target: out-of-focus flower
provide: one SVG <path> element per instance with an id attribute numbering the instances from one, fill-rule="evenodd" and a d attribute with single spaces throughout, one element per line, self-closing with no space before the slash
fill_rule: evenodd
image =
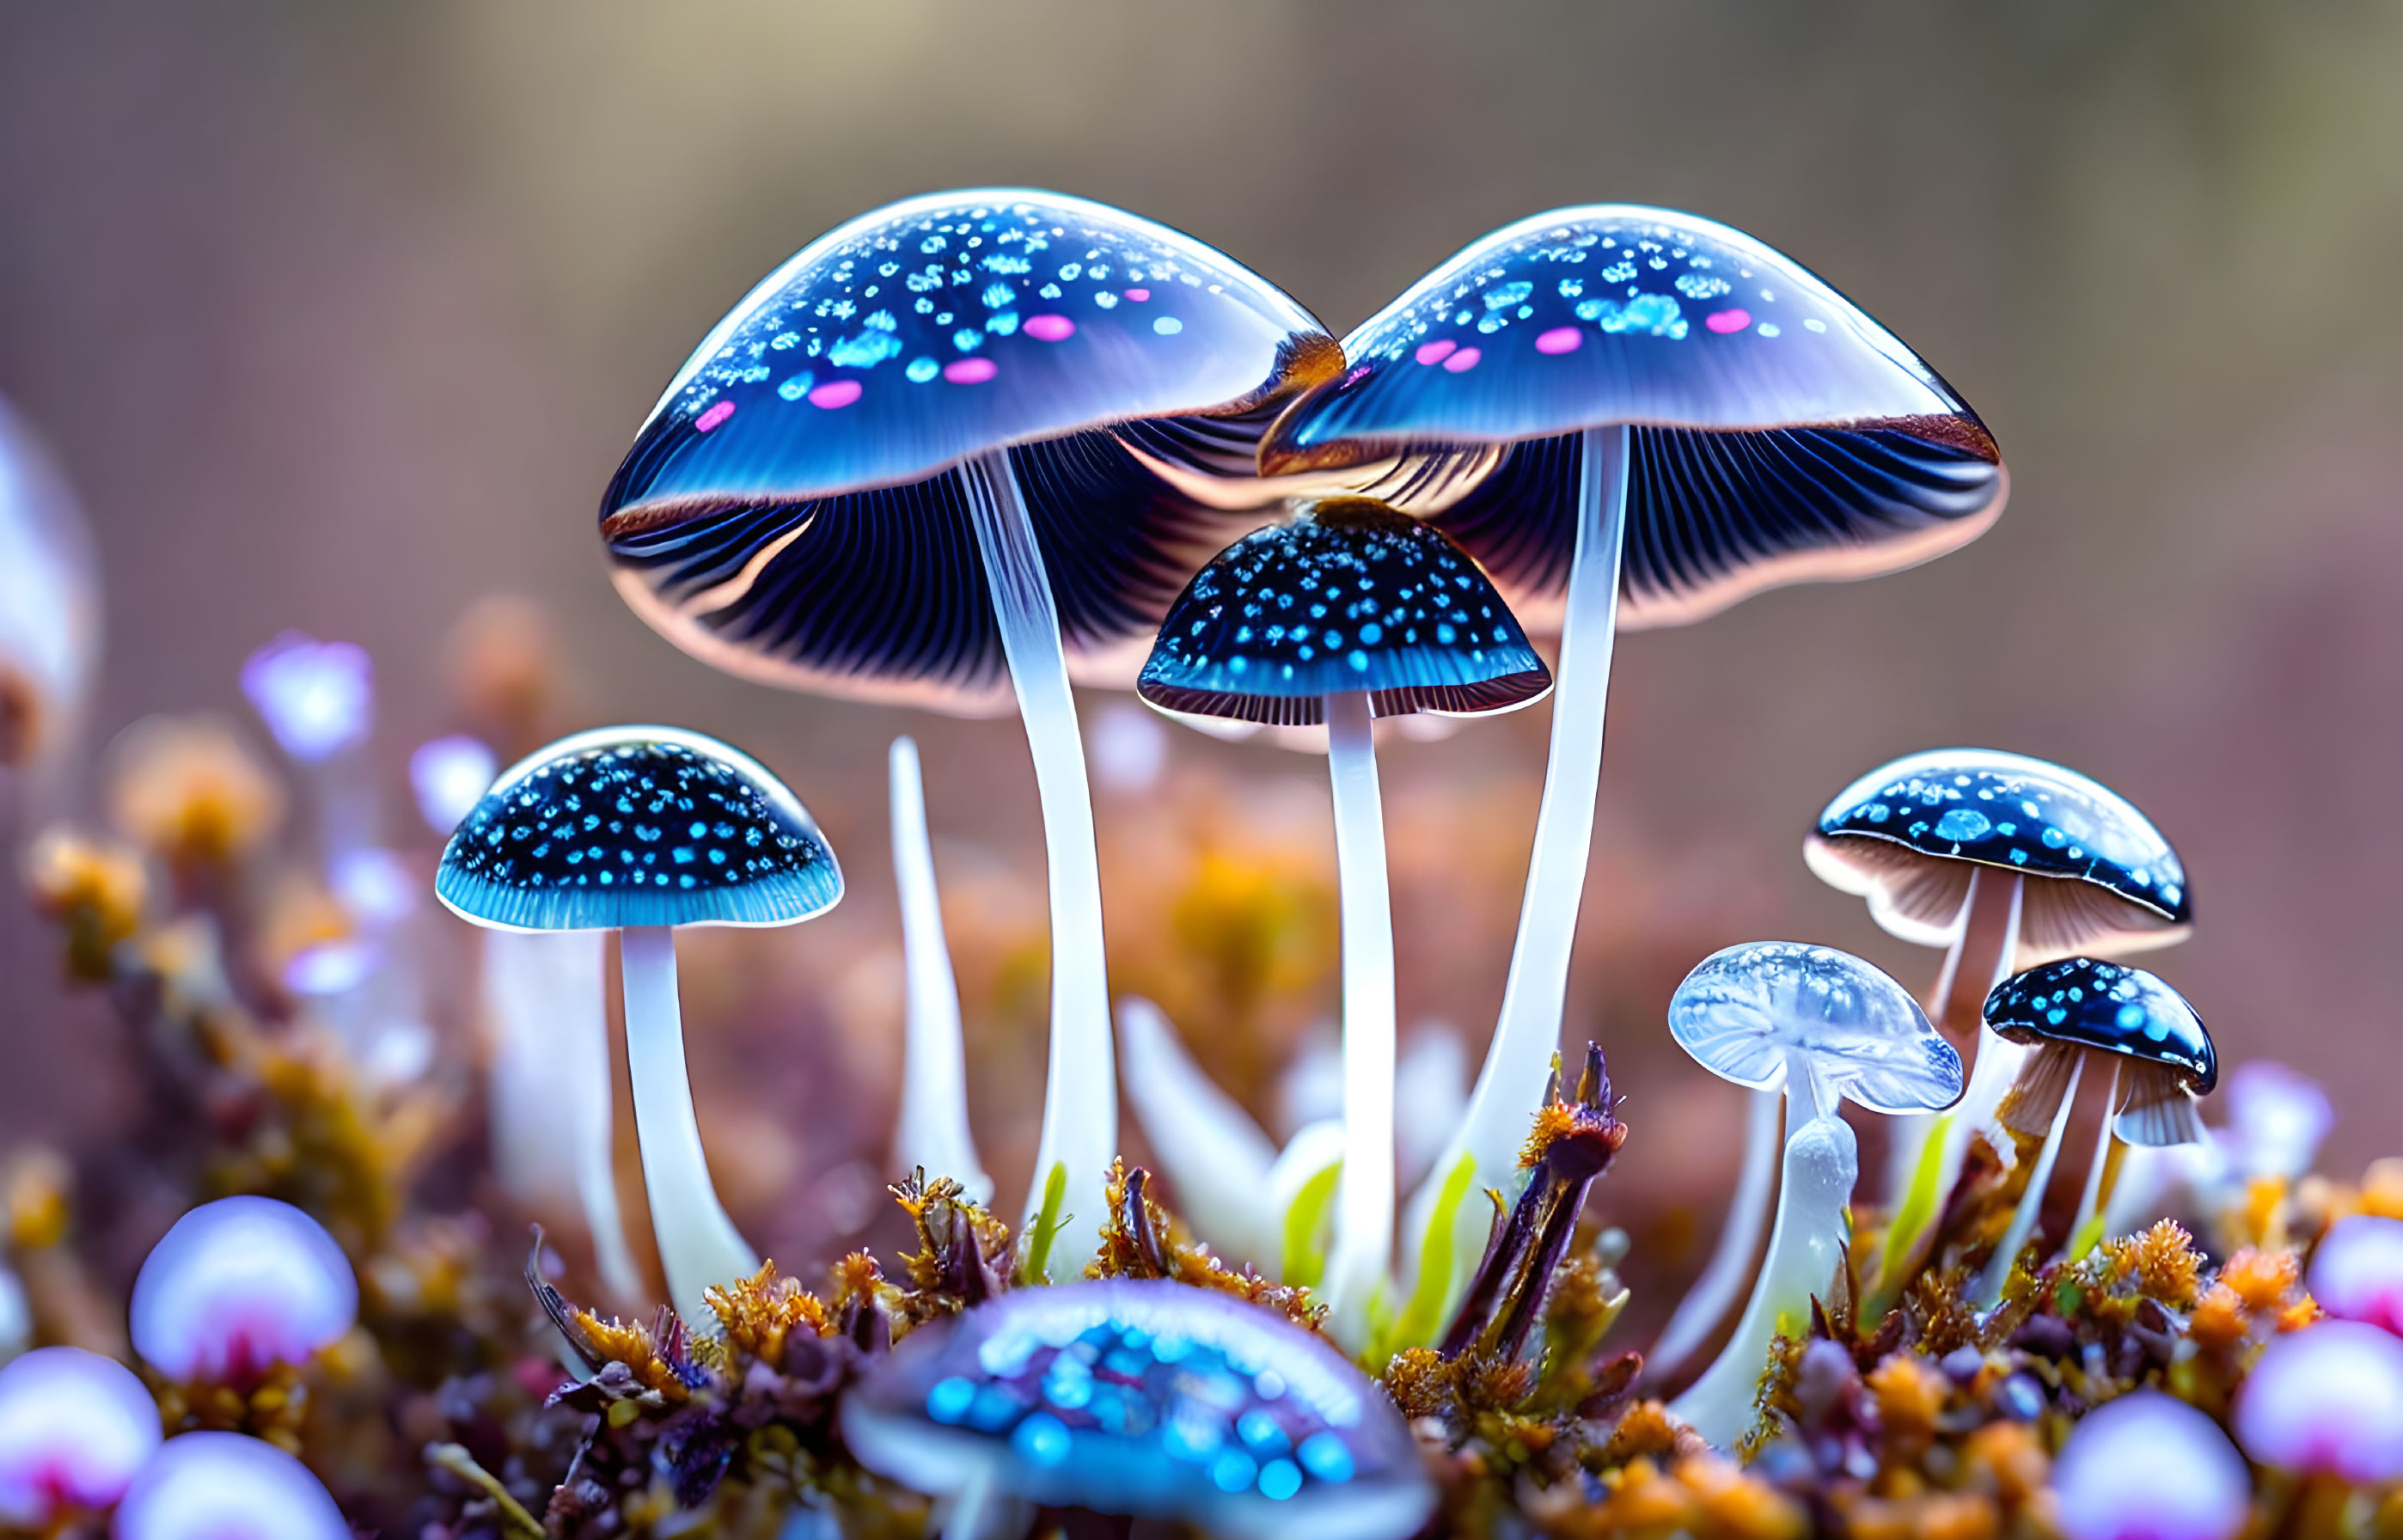
<path id="1" fill-rule="evenodd" d="M 384 929 L 408 917 L 420 907 L 426 883 L 394 851 L 375 846 L 366 846 L 346 852 L 336 858 L 328 875 L 337 900 L 361 926 L 370 929 Z"/>
<path id="2" fill-rule="evenodd" d="M 2243 1450 L 2258 1464 L 2357 1482 L 2389 1481 L 2403 1477 L 2403 1341 L 2376 1326 L 2336 1319 L 2277 1338 L 2264 1352 L 2238 1394 L 2233 1426 Z"/>
<path id="3" fill-rule="evenodd" d="M 137 1276 L 130 1311 L 134 1349 L 152 1366 L 174 1380 L 238 1385 L 278 1365 L 299 1365 L 349 1332 L 356 1318 L 357 1282 L 346 1256 L 321 1226 L 296 1208 L 273 1200 L 245 1195 L 205 1204 L 183 1215 L 152 1251 Z"/>
<path id="4" fill-rule="evenodd" d="M 491 748 L 473 737 L 454 735 L 430 740 L 412 752 L 410 764 L 411 784 L 424 823 L 438 836 L 448 839 L 492 784 L 499 768 Z"/>
<path id="5" fill-rule="evenodd" d="M 27 862 L 28 885 L 36 909 L 66 930 L 69 971 L 77 978 L 99 982 L 108 978 L 115 948 L 138 930 L 146 896 L 146 883 L 140 857 L 125 848 L 54 827 L 36 839 Z"/>
<path id="6" fill-rule="evenodd" d="M 0 1521 L 13 1528 L 42 1529 L 69 1508 L 104 1509 L 115 1503 L 161 1442 L 159 1408 L 138 1377 L 116 1361 L 71 1346 L 35 1349 L 0 1369 Z"/>
<path id="7" fill-rule="evenodd" d="M 325 1487 L 298 1459 L 263 1441 L 233 1433 L 194 1432 L 174 1438 L 157 1452 L 127 1489 L 114 1519 L 115 1540 L 351 1540 L 353 1532 Z"/>
<path id="8" fill-rule="evenodd" d="M 2250 1476 L 2237 1451 L 2215 1422 L 2188 1404 L 2158 1392 L 2142 1391 L 2096 1408 L 2076 1425 L 2052 1470 L 2061 1528 L 2069 1540 L 2229 1540 L 2243 1529 L 2250 1511 Z"/>
<path id="9" fill-rule="evenodd" d="M 321 641 L 297 631 L 284 632 L 246 659 L 240 676 L 244 692 L 285 751 L 304 763 L 319 762 L 364 742 L 373 724 L 372 662 L 365 650 L 354 644 Z"/>
<path id="10" fill-rule="evenodd" d="M 1107 791 L 1135 795 L 1149 790 L 1158 783 L 1169 757 L 1169 734 L 1158 714 L 1134 703 L 1121 701 L 1104 707 L 1095 716 L 1089 733 L 1088 753 L 1096 781 Z"/>
<path id="11" fill-rule="evenodd" d="M 2308 1277 L 2309 1291 L 2324 1311 L 2340 1319 L 2368 1323 L 2403 1336 L 2403 1220 L 2358 1214 L 2340 1220 L 2324 1237 L 2314 1254 Z"/>
<path id="12" fill-rule="evenodd" d="M 108 801 L 112 820 L 122 832 L 184 869 L 223 867 L 245 855 L 279 826 L 287 808 L 284 789 L 229 723 L 212 716 L 172 717 L 152 716 L 129 727 L 111 748 Z"/>

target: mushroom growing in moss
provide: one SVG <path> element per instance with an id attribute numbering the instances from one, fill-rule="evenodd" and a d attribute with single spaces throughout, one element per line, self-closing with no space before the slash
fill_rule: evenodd
<path id="1" fill-rule="evenodd" d="M 1033 756 L 1046 833 L 1052 931 L 1052 1040 L 1029 1222 L 1077 1194 L 1058 1266 L 1090 1249 L 1117 1131 L 1098 861 L 1070 673 L 1123 687 L 1164 605 L 1235 506 L 1261 506 L 1251 452 L 1266 419 L 1295 391 L 1340 368 L 1340 351 L 1313 318 L 1267 282 L 1194 239 L 1113 207 L 1029 188 L 930 194 L 871 212 L 818 238 L 759 284 L 701 342 L 653 409 L 604 497 L 601 523 L 621 593 L 643 618 L 697 657 L 742 675 L 791 687 L 987 714 L 1015 696 Z"/>

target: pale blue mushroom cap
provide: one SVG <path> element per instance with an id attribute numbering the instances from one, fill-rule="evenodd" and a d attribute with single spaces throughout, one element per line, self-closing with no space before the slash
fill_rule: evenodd
<path id="1" fill-rule="evenodd" d="M 1910 993 L 1892 978 L 1859 958 L 1830 948 L 1785 942 L 1755 942 L 1724 949 L 1698 964 L 1673 995 L 1668 1018 L 1674 1038 L 1706 1070 L 1749 1089 L 1770 1089 L 1803 1075 L 1874 1111 L 1890 1114 L 1932 1112 L 1951 1106 L 1963 1093 L 1962 1064 L 1957 1051 L 1937 1033 Z"/>

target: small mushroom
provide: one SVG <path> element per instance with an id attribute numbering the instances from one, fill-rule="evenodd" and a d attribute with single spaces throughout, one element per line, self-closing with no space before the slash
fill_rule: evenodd
<path id="1" fill-rule="evenodd" d="M 2251 1475 L 2228 1436 L 2209 1416 L 2182 1401 L 2155 1390 L 2140 1390 L 2090 1410 L 2073 1426 L 2051 1472 L 2059 1528 L 2067 1540 L 2232 1540 L 2243 1530 L 2251 1512 Z"/>
<path id="2" fill-rule="evenodd" d="M 796 688 L 987 714 L 1015 695 L 1035 764 L 1049 854 L 1053 1023 L 1045 1109 L 1027 1215 L 1035 1220 L 1055 1186 L 1077 1195 L 1053 1263 L 1065 1278 L 1095 1237 L 1118 1119 L 1091 802 L 1069 678 L 1130 685 L 1136 647 L 1232 508 L 1266 504 L 1251 452 L 1269 416 L 1297 389 L 1340 368 L 1340 351 L 1314 319 L 1271 284 L 1194 239 L 1107 205 L 1026 188 L 936 193 L 875 210 L 820 237 L 763 281 L 707 336 L 659 400 L 603 500 L 602 532 L 627 603 L 677 645 L 729 673 Z"/>
<path id="3" fill-rule="evenodd" d="M 1214 1534 L 1255 1540 L 1404 1540 L 1428 1519 L 1436 1497 L 1408 1429 L 1386 1395 L 1323 1339 L 1276 1315 L 1222 1294 L 1163 1281 L 1109 1280 L 1016 1292 L 912 1334 L 842 1399 L 841 1426 L 847 1448 L 870 1472 L 948 1501 L 947 1534 L 1010 1533 L 999 1518 L 1030 1505 L 1182 1522 Z"/>
<path id="4" fill-rule="evenodd" d="M 2152 1148 L 2198 1143 L 2204 1135 L 2194 1100 L 2215 1088 L 2216 1056 L 2208 1034 L 2187 1001 L 2155 975 L 2121 964 L 2073 957 L 2022 972 L 1997 985 L 1986 1000 L 1985 1024 L 2005 1041 L 2035 1050 L 1998 1110 L 2005 1128 L 2044 1142 L 2015 1214 L 1978 1287 L 1981 1305 L 1994 1304 L 2037 1216 L 2081 1075 L 2090 1064 L 2106 1075 L 2097 1143 L 2064 1252 L 2075 1260 L 2098 1240 L 2112 1138 Z"/>
<path id="5" fill-rule="evenodd" d="M 1370 498 L 1322 499 L 1296 520 L 1248 534 L 1201 569 L 1167 613 L 1136 689 L 1145 702 L 1179 715 L 1326 729 L 1336 829 L 1343 940 L 1343 1167 L 1324 1292 L 1338 1337 L 1355 1349 L 1366 1339 L 1368 1302 L 1391 1269 L 1395 1200 L 1393 1106 L 1396 1047 L 1392 925 L 1372 720 L 1428 712 L 1468 716 L 1513 710 L 1543 697 L 1551 677 L 1500 596 L 1463 552 L 1435 530 Z"/>
<path id="6" fill-rule="evenodd" d="M 357 756 L 373 726 L 373 663 L 366 651 L 354 644 L 325 641 L 288 630 L 251 654 L 241 670 L 242 687 L 281 748 L 307 772 L 317 805 L 322 856 L 330 870 L 352 853 L 370 846 L 376 837 L 373 786 Z"/>
<path id="7" fill-rule="evenodd" d="M 1849 1241 L 1848 1209 L 1857 1173 L 1857 1141 L 1838 1112 L 1846 1099 L 1887 1115 L 1940 1110 L 1962 1095 L 1961 1061 L 1900 985 L 1862 960 L 1831 949 L 1778 941 L 1729 947 L 1705 959 L 1683 981 L 1670 1002 L 1670 1026 L 1674 1038 L 1703 1068 L 1757 1092 L 1784 1087 L 1793 1126 L 1785 1143 L 1779 1199 L 1764 1263 L 1745 1310 L 1721 1355 L 1671 1406 L 1704 1437 L 1729 1449 L 1752 1427 L 1755 1394 L 1773 1338 L 1804 1331 L 1812 1304 L 1840 1273 Z"/>
<path id="8" fill-rule="evenodd" d="M 141 1358 L 173 1380 L 244 1387 L 277 1366 L 301 1366 L 346 1335 L 356 1322 L 359 1296 L 355 1273 L 340 1246 L 318 1222 L 288 1203 L 258 1196 L 235 1196 L 201 1205 L 182 1215 L 150 1252 L 133 1283 L 129 1323 L 132 1346 Z"/>
<path id="9" fill-rule="evenodd" d="M 672 1303 L 689 1326 L 710 1323 L 703 1290 L 754 1272 L 759 1262 L 720 1205 L 707 1170 L 686 1068 L 673 932 L 680 925 L 778 926 L 813 919 L 840 900 L 843 881 L 833 853 L 791 789 L 758 762 L 716 740 L 678 728 L 621 726 L 562 739 L 507 770 L 449 840 L 437 873 L 436 895 L 463 919 L 498 930 L 620 932 L 628 1060 L 646 1186 Z"/>
<path id="10" fill-rule="evenodd" d="M 1261 440 L 1259 462 L 1268 472 L 1349 470 L 1461 543 L 1533 627 L 1558 632 L 1560 689 L 1516 946 L 1495 1031 L 1465 1121 L 1412 1200 L 1410 1234 L 1423 1233 L 1461 1155 L 1474 1158 L 1469 1193 L 1515 1181 L 1514 1157 L 1558 1045 L 1595 808 L 1615 630 L 1691 623 L 1765 588 L 1800 581 L 1863 577 L 1927 561 L 1976 538 L 2002 510 L 2007 480 L 1993 439 L 1965 401 L 1893 334 L 1800 264 L 1743 231 L 1679 211 L 1614 203 L 1541 213 L 1482 237 L 1436 269 L 1344 340 L 1347 370 L 1305 394 Z M 1453 1207 L 1454 1255 L 1474 1257 L 1482 1203 Z"/>
<path id="11" fill-rule="evenodd" d="M 0 769 L 19 769 L 55 759 L 73 739 L 98 658 L 101 637 L 97 564 L 85 518 L 50 453 L 4 399 L 0 401 Z"/>
<path id="12" fill-rule="evenodd" d="M 919 757 L 914 741 L 905 735 L 892 742 L 888 757 L 893 849 L 903 934 L 907 984 L 903 1089 L 895 1145 L 896 1166 L 904 1172 L 918 1169 L 954 1179 L 978 1203 L 988 1201 L 994 1186 L 978 1157 L 968 1118 L 965 1057 L 959 993 L 946 940 L 933 860 Z"/>
<path id="13" fill-rule="evenodd" d="M 1988 1127 L 2025 1055 L 1982 1028 L 1980 1013 L 1987 992 L 2021 967 L 2078 952 L 2120 952 L 2175 944 L 2191 931 L 2191 898 L 2182 863 L 2168 842 L 2136 807 L 2098 782 L 2060 765 L 1989 748 L 1944 748 L 1915 753 L 1869 770 L 1830 800 L 1805 843 L 1805 861 L 1824 881 L 1865 899 L 1878 926 L 1904 940 L 1947 950 L 1927 1009 L 1973 1060 L 1969 1086 L 1961 1105 L 1943 1120 L 1900 1126 L 1890 1168 L 1897 1216 L 1889 1229 L 1885 1275 L 1903 1276 L 1958 1174 L 1973 1132 Z"/>
<path id="14" fill-rule="evenodd" d="M 2237 1393 L 2232 1421 L 2236 1440 L 2252 1461 L 2324 1481 L 2372 1484 L 2403 1478 L 2403 1341 L 2377 1325 L 2332 1319 L 2272 1339 Z M 2303 1527 L 2293 1533 L 2333 1533 Z"/>
<path id="15" fill-rule="evenodd" d="M 72 1346 L 53 1346 L 32 1350 L 0 1368 L 0 1523 L 13 1529 L 47 1533 L 72 1510 L 104 1510 L 114 1505 L 162 1440 L 158 1405 L 138 1377 L 117 1361 Z"/>
<path id="16" fill-rule="evenodd" d="M 2313 1254 L 2306 1285 L 2311 1296 L 2327 1314 L 2340 1319 L 2368 1323 L 2403 1337 L 2403 1220 L 2370 1214 L 2354 1214 L 2339 1220 L 2321 1240 Z"/>
<path id="17" fill-rule="evenodd" d="M 295 1457 L 264 1441 L 233 1433 L 202 1431 L 184 1434 L 167 1441 L 134 1479 L 116 1511 L 111 1533 L 115 1540 L 352 1540 L 353 1531 L 321 1481 Z"/>

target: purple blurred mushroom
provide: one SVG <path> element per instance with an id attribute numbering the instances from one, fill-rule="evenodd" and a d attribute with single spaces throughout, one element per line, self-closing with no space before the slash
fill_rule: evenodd
<path id="1" fill-rule="evenodd" d="M 0 1528 L 44 1530 L 69 1509 L 102 1510 L 116 1503 L 161 1442 L 160 1417 L 148 1391 L 132 1371 L 111 1359 L 70 1346 L 34 1349 L 0 1369 Z"/>
<path id="2" fill-rule="evenodd" d="M 2237 1438 L 2246 1454 L 2258 1464 L 2354 1482 L 2377 1482 L 2403 1478 L 2403 1341 L 2376 1326 L 2333 1319 L 2277 1339 L 2266 1349 L 2238 1394 L 2233 1420 Z"/>
<path id="3" fill-rule="evenodd" d="M 2157 1391 L 2140 1391 L 2095 1409 L 2075 1426 L 2052 1470 L 2062 1533 L 2069 1540 L 2230 1540 L 2243 1530 L 2249 1515 L 2251 1482 L 2245 1464 L 2218 1425 L 2195 1408 Z"/>
<path id="4" fill-rule="evenodd" d="M 234 1384 L 256 1379 L 278 1364 L 300 1365 L 348 1333 L 357 1318 L 358 1288 L 350 1262 L 329 1234 L 300 1210 L 274 1200 L 244 1195 L 204 1204 L 181 1217 L 151 1252 L 136 1279 L 131 1305 L 131 1334 L 136 1352 L 161 1373 L 175 1380 Z"/>
<path id="5" fill-rule="evenodd" d="M 234 1433 L 194 1432 L 174 1438 L 141 1470 L 117 1509 L 112 1533 L 116 1540 L 352 1540 L 353 1530 L 322 1483 L 298 1459 L 263 1441 Z"/>
<path id="6" fill-rule="evenodd" d="M 2367 1323 L 2403 1336 L 2403 1220 L 2359 1214 L 2340 1221 L 2325 1235 L 2314 1255 L 2306 1283 L 2310 1293 L 2329 1315 L 2350 1322 Z"/>

